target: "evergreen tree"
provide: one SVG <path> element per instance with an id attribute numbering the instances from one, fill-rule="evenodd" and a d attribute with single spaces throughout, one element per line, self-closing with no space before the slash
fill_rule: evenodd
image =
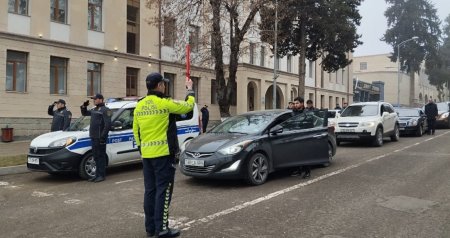
<path id="1" fill-rule="evenodd" d="M 429 63 L 436 61 L 437 53 L 441 31 L 439 27 L 440 21 L 436 14 L 436 10 L 433 5 L 427 0 L 386 0 L 389 6 L 385 13 L 387 18 L 388 28 L 382 40 L 389 44 L 393 47 L 393 53 L 390 59 L 394 62 L 400 62 L 400 66 L 401 70 L 405 70 L 410 76 L 410 86 L 409 101 L 412 106 L 414 103 L 415 88 L 414 73 L 420 73 L 420 66 L 424 59 Z M 401 50 L 400 59 L 398 59 L 398 45 L 407 40 L 418 36 L 417 40 L 401 45 Z"/>

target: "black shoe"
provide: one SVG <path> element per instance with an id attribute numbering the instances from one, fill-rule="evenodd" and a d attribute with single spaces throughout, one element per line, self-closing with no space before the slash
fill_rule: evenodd
<path id="1" fill-rule="evenodd" d="M 100 176 L 101 177 L 98 177 L 92 182 L 96 182 L 95 183 L 104 181 L 106 179 L 104 177 Z"/>
<path id="2" fill-rule="evenodd" d="M 309 178 L 311 175 L 309 171 L 305 172 L 305 173 L 302 178 L 305 179 Z"/>
<path id="3" fill-rule="evenodd" d="M 146 234 L 148 235 L 145 237 L 149 237 L 147 238 L 151 237 L 155 237 L 155 232 L 147 232 Z"/>
<path id="4" fill-rule="evenodd" d="M 162 238 L 177 237 L 180 235 L 180 231 L 178 229 L 168 228 L 169 229 L 159 232 L 159 234 L 155 237 L 159 238 Z"/>
<path id="5" fill-rule="evenodd" d="M 90 182 L 94 182 L 94 181 L 97 177 L 96 178 L 95 176 L 90 178 L 86 181 Z"/>
<path id="6" fill-rule="evenodd" d="M 297 169 L 291 173 L 291 177 L 292 176 L 296 177 L 301 175 L 302 173 L 303 172 L 299 169 Z"/>

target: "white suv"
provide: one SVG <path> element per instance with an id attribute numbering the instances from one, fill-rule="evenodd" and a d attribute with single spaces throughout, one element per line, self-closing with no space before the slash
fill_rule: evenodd
<path id="1" fill-rule="evenodd" d="M 374 146 L 383 146 L 383 137 L 389 136 L 392 141 L 399 141 L 399 127 L 398 116 L 391 104 L 384 102 L 362 102 L 360 103 L 355 103 L 345 108 L 335 121 L 336 121 L 335 129 L 337 142 L 338 146 L 343 141 L 357 141 L 368 140 L 372 142 Z"/>

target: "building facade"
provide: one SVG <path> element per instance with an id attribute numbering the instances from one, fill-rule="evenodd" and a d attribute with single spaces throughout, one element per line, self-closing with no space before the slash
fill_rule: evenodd
<path id="1" fill-rule="evenodd" d="M 150 9 L 146 7 L 146 1 L 132 0 L 75 0 L 43 0 L 39 1 L 21 0 L 0 0 L 0 98 L 0 127 L 13 127 L 15 136 L 32 136 L 49 131 L 51 119 L 47 114 L 47 106 L 60 98 L 64 98 L 75 119 L 81 115 L 79 106 L 92 95 L 100 92 L 107 98 L 146 95 L 145 77 L 151 72 L 160 72 L 171 81 L 166 92 L 179 100 L 184 98 L 185 65 L 176 57 L 174 43 L 177 39 L 176 35 L 168 32 L 170 22 L 166 21 L 161 25 L 149 24 L 147 19 L 159 16 L 159 9 Z M 240 60 L 231 111 L 233 115 L 253 110 L 262 110 L 272 108 L 273 92 L 273 73 L 274 61 L 268 45 L 256 40 L 251 48 L 249 43 L 243 46 L 243 53 Z M 312 99 L 318 108 L 334 108 L 335 103 L 351 102 L 353 98 L 351 66 L 330 75 L 321 70 L 320 62 L 307 62 L 305 98 Z M 194 64 L 191 68 L 191 77 L 194 82 L 197 104 L 209 106 L 211 120 L 220 120 L 216 95 L 215 74 L 212 67 L 199 66 Z M 283 108 L 298 95 L 298 57 L 288 56 L 278 60 L 278 75 L 276 84 L 277 100 L 277 108 Z M 195 32 L 202 29 L 194 27 L 192 36 L 189 40 L 192 48 L 199 44 Z"/>
<path id="2" fill-rule="evenodd" d="M 390 54 L 381 54 L 379 55 L 375 55 L 355 57 L 354 56 L 353 69 L 355 80 L 378 85 L 380 81 L 384 83 L 383 99 L 380 99 L 395 105 L 399 104 L 402 106 L 413 106 L 420 107 L 427 103 L 429 98 L 433 98 L 437 101 L 444 100 L 443 98 L 439 99 L 439 93 L 436 86 L 430 84 L 428 77 L 422 68 L 420 74 L 415 73 L 414 82 L 414 87 L 413 104 L 410 103 L 410 76 L 405 72 L 398 72 L 398 67 L 396 62 L 392 62 L 389 58 Z M 447 94 L 449 92 L 443 92 Z"/>

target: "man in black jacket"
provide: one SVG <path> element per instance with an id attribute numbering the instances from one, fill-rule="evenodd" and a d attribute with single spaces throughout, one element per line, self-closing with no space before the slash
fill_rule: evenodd
<path id="1" fill-rule="evenodd" d="M 104 102 L 104 98 L 102 94 L 97 94 L 90 99 L 93 99 L 95 107 L 91 110 L 87 110 L 87 106 L 89 105 L 89 100 L 85 101 L 81 107 L 80 105 L 81 111 L 82 116 L 91 116 L 90 122 L 89 135 L 91 139 L 92 143 L 92 147 L 93 155 L 96 165 L 96 175 L 87 181 L 94 182 L 100 182 L 105 180 L 106 172 L 105 174 L 107 156 L 106 151 L 106 147 L 108 136 L 109 131 L 111 126 L 111 120 L 112 112 L 109 108 L 105 106 Z"/>
<path id="2" fill-rule="evenodd" d="M 425 113 L 427 117 L 428 129 L 427 134 L 430 135 L 430 134 L 434 135 L 435 133 L 435 125 L 438 114 L 438 110 L 437 106 L 434 102 L 432 98 L 430 97 L 429 101 L 425 107 Z"/>
<path id="3" fill-rule="evenodd" d="M 59 100 L 48 106 L 48 114 L 53 117 L 52 123 L 51 126 L 51 132 L 55 131 L 64 130 L 70 126 L 70 124 L 72 116 L 71 112 L 66 108 L 66 103 L 63 99 L 59 99 Z M 57 110 L 53 110 L 54 106 L 56 106 Z"/>
<path id="4" fill-rule="evenodd" d="M 205 106 L 201 108 L 202 118 L 201 117 L 202 123 L 202 133 L 205 133 L 206 131 L 209 120 L 209 110 L 206 108 L 209 106 L 205 105 L 203 105 Z"/>

